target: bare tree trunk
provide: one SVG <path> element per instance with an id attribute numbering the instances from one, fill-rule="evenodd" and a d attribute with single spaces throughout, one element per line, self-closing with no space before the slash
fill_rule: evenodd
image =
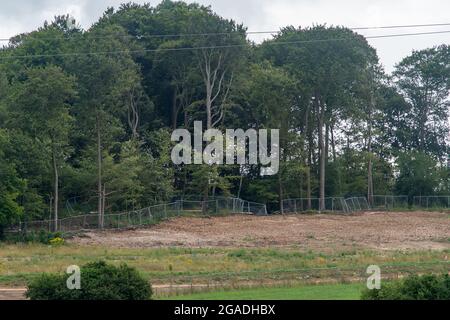
<path id="1" fill-rule="evenodd" d="M 102 200 L 103 196 L 102 179 L 102 151 L 101 142 L 100 123 L 99 114 L 97 114 L 96 124 L 97 128 L 97 156 L 98 176 L 97 180 L 98 204 L 98 226 L 99 228 L 103 228 L 102 221 L 103 220 L 102 215 L 102 207 L 103 202 Z"/>
<path id="2" fill-rule="evenodd" d="M 280 210 L 281 214 L 284 214 L 283 197 L 284 197 L 283 192 L 282 179 L 280 171 L 278 174 L 279 196 L 280 206 Z"/>
<path id="3" fill-rule="evenodd" d="M 237 197 L 240 198 L 241 193 L 242 189 L 243 179 L 243 174 L 244 173 L 240 172 L 240 177 L 239 186 L 238 193 Z"/>
<path id="4" fill-rule="evenodd" d="M 135 99 L 136 99 L 136 95 L 134 90 L 132 90 L 129 94 L 129 102 L 130 104 L 128 108 L 128 123 L 130 127 L 132 134 L 133 139 L 138 137 L 139 116 L 139 111 L 137 103 Z"/>
<path id="5" fill-rule="evenodd" d="M 312 205 L 311 198 L 311 170 L 310 166 L 308 166 L 306 171 L 307 189 L 307 209 L 310 210 L 311 210 Z"/>
<path id="6" fill-rule="evenodd" d="M 54 181 L 54 204 L 53 202 L 54 208 L 54 224 L 55 222 L 54 228 L 54 232 L 58 231 L 58 214 L 59 194 L 59 175 L 57 166 L 56 153 L 54 145 L 53 147 L 52 155 L 53 161 Z"/>
<path id="7" fill-rule="evenodd" d="M 178 94 L 177 89 L 175 89 L 173 94 L 172 107 L 172 126 L 174 130 L 177 128 L 177 124 L 178 112 L 177 102 L 178 98 L 177 97 Z"/>
<path id="8" fill-rule="evenodd" d="M 208 212 L 208 208 L 209 194 L 209 180 L 205 189 L 204 188 L 203 203 L 202 208 L 202 212 L 205 216 Z"/>
<path id="9" fill-rule="evenodd" d="M 325 166 L 327 166 L 329 157 L 329 124 L 326 124 L 325 127 Z"/>
<path id="10" fill-rule="evenodd" d="M 311 198 L 312 198 L 311 177 L 311 170 L 313 163 L 313 147 L 314 149 L 313 142 L 312 132 L 310 129 L 309 136 L 308 159 L 308 165 L 306 173 L 307 175 L 307 199 L 308 197 L 307 204 L 307 209 L 311 211 L 312 206 L 312 202 Z"/>
<path id="11" fill-rule="evenodd" d="M 320 192 L 319 199 L 319 211 L 325 210 L 325 160 L 326 153 L 323 132 L 324 120 L 324 116 L 325 106 L 323 106 L 321 100 L 316 101 L 318 109 L 318 132 L 319 154 L 319 160 L 320 164 L 319 175 L 319 194 Z M 317 96 L 315 100 L 318 100 Z"/>
<path id="12" fill-rule="evenodd" d="M 334 133 L 334 126 L 332 125 L 330 126 L 331 138 L 331 142 L 333 158 L 333 162 L 336 162 L 337 159 L 336 154 L 335 144 Z"/>
<path id="13" fill-rule="evenodd" d="M 205 101 L 207 121 L 207 129 L 211 129 L 216 124 L 223 118 L 223 105 L 214 105 L 215 110 L 213 114 L 213 104 L 224 89 L 224 81 L 226 73 L 226 68 L 224 68 L 224 61 L 227 57 L 220 53 L 215 62 L 214 60 L 212 52 L 207 52 L 205 49 L 202 53 L 202 58 L 200 59 L 199 66 L 202 73 L 203 80 L 205 85 L 206 93 Z M 225 91 L 223 100 L 225 100 L 228 92 L 228 90 Z M 230 80 L 229 88 L 232 80 Z"/>
<path id="14" fill-rule="evenodd" d="M 374 106 L 373 96 L 371 96 L 371 100 L 368 115 L 368 169 L 368 202 L 371 207 L 373 204 L 374 191 L 373 188 L 373 177 L 372 148 L 372 110 Z"/>
<path id="15" fill-rule="evenodd" d="M 209 80 L 208 81 L 206 84 L 206 104 L 207 122 L 207 129 L 211 129 L 212 127 L 212 110 L 211 112 L 212 104 L 211 98 L 212 94 L 212 89 Z"/>
<path id="16" fill-rule="evenodd" d="M 104 226 L 105 208 L 106 204 L 106 183 L 103 188 L 102 195 L 102 206 L 101 223 L 101 227 L 103 230 Z"/>
<path id="17" fill-rule="evenodd" d="M 428 89 L 426 89 L 425 92 L 423 100 L 422 107 L 420 108 L 419 117 L 419 151 L 425 151 L 426 130 L 425 130 L 428 117 L 428 107 L 429 101 L 428 94 L 429 96 Z M 425 84 L 426 87 L 428 87 L 428 80 Z"/>
<path id="18" fill-rule="evenodd" d="M 310 113 L 309 106 L 306 111 L 305 118 L 305 129 L 308 138 L 307 157 L 305 160 L 306 166 L 306 173 L 307 195 L 306 194 L 307 201 L 307 209 L 310 210 L 312 205 L 311 200 L 311 167 L 312 163 L 311 154 L 313 147 L 312 133 L 310 129 L 310 125 L 309 120 Z"/>

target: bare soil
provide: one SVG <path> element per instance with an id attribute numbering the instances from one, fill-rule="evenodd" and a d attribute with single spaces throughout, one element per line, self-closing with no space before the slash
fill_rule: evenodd
<path id="1" fill-rule="evenodd" d="M 25 296 L 26 288 L 0 288 L 0 300 L 25 300 Z"/>
<path id="2" fill-rule="evenodd" d="M 437 250 L 450 249 L 450 213 L 424 212 L 367 212 L 351 215 L 297 215 L 260 217 L 243 215 L 223 217 L 202 218 L 186 217 L 173 219 L 151 227 L 133 230 L 90 232 L 71 240 L 73 243 L 119 247 L 140 247 L 144 248 L 163 247 L 277 247 L 294 246 L 307 249 L 324 251 L 354 248 L 362 248 L 384 250 L 433 249 Z"/>

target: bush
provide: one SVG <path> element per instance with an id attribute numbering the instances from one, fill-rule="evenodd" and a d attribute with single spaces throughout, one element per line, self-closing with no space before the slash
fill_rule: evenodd
<path id="1" fill-rule="evenodd" d="M 50 232 L 42 230 L 40 231 L 36 231 L 24 232 L 8 234 L 5 238 L 5 242 L 20 243 L 33 243 L 52 244 L 52 241 L 59 238 L 61 240 L 56 240 L 57 244 L 63 244 L 64 240 L 60 232 Z"/>
<path id="2" fill-rule="evenodd" d="M 64 239 L 60 237 L 56 237 L 54 238 L 49 240 L 49 244 L 53 246 L 59 246 L 64 244 Z"/>
<path id="3" fill-rule="evenodd" d="M 400 281 L 391 282 L 384 284 L 380 290 L 364 290 L 361 297 L 364 300 L 450 300 L 450 278 L 448 274 L 439 276 L 435 275 L 411 276 Z"/>
<path id="4" fill-rule="evenodd" d="M 28 286 L 26 296 L 32 300 L 146 300 L 151 298 L 152 292 L 151 287 L 147 281 L 134 269 L 124 264 L 118 267 L 113 266 L 102 261 L 98 262 L 90 263 L 81 268 L 81 289 L 77 290 L 71 290 L 67 288 L 66 281 L 70 275 L 65 274 L 61 275 L 57 274 L 45 274 L 32 281 Z"/>

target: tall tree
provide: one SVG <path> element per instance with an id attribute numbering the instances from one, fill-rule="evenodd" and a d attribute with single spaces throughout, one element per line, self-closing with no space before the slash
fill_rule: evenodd
<path id="1" fill-rule="evenodd" d="M 10 143 L 10 137 L 7 131 L 3 129 L 0 129 L 0 240 L 3 240 L 4 228 L 19 220 L 23 213 L 23 207 L 19 204 L 18 197 L 22 194 L 25 181 L 18 176 L 13 163 L 9 162 L 5 155 L 4 147 Z"/>
<path id="2" fill-rule="evenodd" d="M 72 118 L 69 114 L 69 108 L 74 103 L 74 99 L 76 95 L 75 88 L 75 79 L 65 74 L 59 67 L 49 66 L 42 68 L 33 68 L 28 70 L 26 74 L 26 80 L 19 84 L 13 94 L 12 102 L 16 107 L 16 112 L 13 112 L 14 120 L 17 126 L 42 143 L 47 149 L 50 155 L 53 178 L 53 186 L 55 230 L 57 229 L 57 225 L 59 208 L 59 178 L 60 168 L 67 154 L 69 143 L 69 133 L 72 122 Z"/>
<path id="3" fill-rule="evenodd" d="M 448 122 L 450 103 L 449 104 L 450 88 L 450 46 L 445 45 L 434 48 L 413 52 L 413 54 L 401 61 L 396 67 L 394 74 L 396 85 L 409 103 L 411 107 L 408 111 L 408 116 L 411 122 L 410 130 L 414 131 L 409 135 L 412 140 L 412 147 L 416 150 L 440 157 L 442 160 L 447 154 L 446 141 L 450 129 Z"/>
<path id="4" fill-rule="evenodd" d="M 89 33 L 85 34 L 77 49 L 80 55 L 67 60 L 67 68 L 78 77 L 80 85 L 80 99 L 75 112 L 79 125 L 77 129 L 81 139 L 89 143 L 94 142 L 96 146 L 97 180 L 97 207 L 99 218 L 99 225 L 102 226 L 104 212 L 102 195 L 103 191 L 103 162 L 104 152 L 108 152 L 114 140 L 123 134 L 124 128 L 120 120 L 130 111 L 130 106 L 135 113 L 134 104 L 134 93 L 139 80 L 138 69 L 129 52 L 136 45 L 132 42 L 122 40 L 127 39 L 125 31 L 120 27 L 112 25 L 92 27 Z M 114 51 L 119 51 L 119 54 L 85 54 L 91 51 L 97 52 Z M 135 131 L 137 127 L 137 117 L 133 115 L 131 131 Z M 115 34 L 114 39 L 108 36 Z"/>
<path id="5" fill-rule="evenodd" d="M 309 114 L 308 119 L 315 120 L 317 136 L 319 166 L 319 186 L 320 210 L 325 209 L 325 201 L 326 167 L 328 160 L 328 136 L 325 129 L 336 122 L 352 106 L 353 96 L 358 83 L 354 81 L 358 74 L 365 71 L 369 65 L 376 64 L 377 60 L 375 51 L 363 37 L 346 28 L 334 27 L 317 26 L 306 29 L 296 29 L 292 27 L 285 28 L 272 40 L 263 46 L 263 56 L 271 60 L 275 65 L 284 67 L 296 76 L 304 91 L 298 93 Z M 308 150 L 311 154 L 314 149 L 313 144 L 313 134 L 310 130 L 306 135 L 310 137 Z M 291 42 L 295 43 L 280 46 L 270 45 L 274 43 Z M 323 41 L 332 39 L 335 41 Z"/>
<path id="6" fill-rule="evenodd" d="M 280 133 L 280 151 L 279 158 L 281 165 L 277 174 L 277 191 L 280 205 L 285 195 L 284 181 L 292 171 L 287 170 L 288 162 L 300 161 L 299 137 L 297 133 L 292 131 L 295 124 L 294 107 L 295 95 L 297 87 L 297 83 L 285 69 L 274 67 L 267 61 L 260 64 L 255 64 L 251 65 L 246 73 L 242 74 L 238 81 L 238 89 L 244 109 L 250 116 L 247 126 L 259 129 L 278 129 Z M 284 212 L 282 206 L 280 211 Z"/>
<path id="7" fill-rule="evenodd" d="M 198 34 L 216 33 L 216 35 L 192 38 L 192 47 L 201 48 L 194 51 L 198 69 L 201 74 L 204 86 L 203 99 L 206 115 L 206 127 L 209 129 L 217 126 L 223 119 L 230 90 L 233 83 L 234 74 L 243 61 L 245 51 L 246 41 L 245 28 L 231 20 L 224 19 L 211 11 L 211 9 L 204 7 L 199 7 L 197 10 L 193 11 L 190 17 L 189 33 Z"/>

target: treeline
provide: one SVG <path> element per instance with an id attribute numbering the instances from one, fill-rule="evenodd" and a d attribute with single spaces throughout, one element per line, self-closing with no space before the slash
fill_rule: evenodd
<path id="1" fill-rule="evenodd" d="M 71 207 L 85 203 L 90 212 L 127 210 L 167 201 L 176 196 L 196 195 L 201 198 L 232 194 L 250 200 L 266 203 L 273 209 L 278 209 L 280 198 L 364 195 L 382 194 L 428 195 L 450 193 L 449 166 L 449 131 L 450 47 L 445 45 L 413 53 L 398 64 L 393 75 L 387 75 L 380 66 L 376 52 L 363 37 L 344 27 L 317 26 L 305 28 L 286 27 L 270 40 L 257 46 L 248 39 L 245 26 L 219 16 L 208 7 L 165 0 L 159 6 L 124 4 L 117 10 L 110 8 L 89 30 L 73 27 L 66 16 L 59 16 L 36 31 L 15 36 L 0 51 L 0 226 L 19 219 L 39 219 L 69 214 Z M 280 173 L 275 176 L 261 177 L 257 166 L 212 166 L 202 165 L 174 166 L 170 159 L 172 130 L 176 128 L 192 129 L 194 121 L 203 121 L 205 128 L 280 128 Z"/>

